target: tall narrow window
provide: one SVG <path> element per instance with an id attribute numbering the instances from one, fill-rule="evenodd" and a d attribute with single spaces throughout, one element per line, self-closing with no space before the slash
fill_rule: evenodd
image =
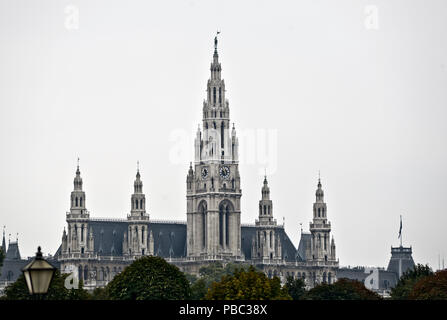
<path id="1" fill-rule="evenodd" d="M 224 122 L 222 122 L 221 125 L 221 147 L 224 148 Z"/>
<path id="2" fill-rule="evenodd" d="M 216 104 L 216 89 L 217 88 L 213 87 L 213 104 Z"/>
<path id="3" fill-rule="evenodd" d="M 228 247 L 229 244 L 229 237 L 230 227 L 229 222 L 230 212 L 228 207 L 227 205 L 225 219 L 226 231 L 225 238 L 225 242 Z"/>
<path id="4" fill-rule="evenodd" d="M 141 236 L 142 245 L 144 242 L 144 231 L 145 229 L 143 225 L 142 229 Z"/>
<path id="5" fill-rule="evenodd" d="M 206 210 L 205 206 L 202 206 L 202 239 L 203 247 L 206 247 Z"/>
<path id="6" fill-rule="evenodd" d="M 83 200 L 82 202 L 83 198 L 81 196 L 80 199 L 80 205 L 82 208 L 83 204 L 82 205 Z"/>
<path id="7" fill-rule="evenodd" d="M 224 240 L 224 230 L 223 226 L 224 220 L 224 212 L 222 204 L 219 209 L 219 243 L 222 247 L 223 246 Z"/>
<path id="8" fill-rule="evenodd" d="M 140 209 L 143 209 L 143 199 L 141 199 L 140 202 Z"/>
<path id="9" fill-rule="evenodd" d="M 138 200 L 135 200 L 135 208 L 138 209 Z"/>
<path id="10" fill-rule="evenodd" d="M 221 87 L 219 87 L 219 103 L 223 102 L 222 101 L 222 94 Z"/>
<path id="11" fill-rule="evenodd" d="M 76 207 L 78 207 L 78 198 L 76 196 L 75 203 L 76 203 Z"/>

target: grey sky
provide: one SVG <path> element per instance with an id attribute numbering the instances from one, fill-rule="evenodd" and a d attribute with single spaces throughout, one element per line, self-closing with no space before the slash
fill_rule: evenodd
<path id="1" fill-rule="evenodd" d="M 447 214 L 444 203 L 447 189 L 447 89 L 447 3 L 443 1 L 165 1 L 0 1 L 0 221 L 14 240 L 18 231 L 22 256 L 32 255 L 40 244 L 46 252 L 54 253 L 60 244 L 75 173 L 76 157 L 80 157 L 87 206 L 92 217 L 125 218 L 129 210 L 136 164 L 139 159 L 151 219 L 186 220 L 186 177 L 189 161 L 193 160 L 193 136 L 202 116 L 202 107 L 212 54 L 215 30 L 220 29 L 219 49 L 231 115 L 239 136 L 252 132 L 277 132 L 276 152 L 270 155 L 277 163 L 268 176 L 276 219 L 281 223 L 284 216 L 286 230 L 296 246 L 299 238 L 299 222 L 308 231 L 319 169 L 341 265 L 387 265 L 391 245 L 398 245 L 399 215 L 403 215 L 403 245 L 413 245 L 415 261 L 438 267 L 438 254 L 447 255 Z M 256 217 L 265 164 L 256 158 L 253 163 L 241 163 L 242 205 L 242 223 L 253 223 Z M 367 4 L 378 8 L 378 29 L 366 29 L 365 24 Z M 174 138 L 181 132 L 186 133 L 183 145 L 190 154 L 173 162 L 172 150 L 180 145 Z M 79 29 L 67 29 L 67 8 L 71 5 L 79 9 Z M 250 143 L 241 138 L 240 153 L 250 148 Z"/>

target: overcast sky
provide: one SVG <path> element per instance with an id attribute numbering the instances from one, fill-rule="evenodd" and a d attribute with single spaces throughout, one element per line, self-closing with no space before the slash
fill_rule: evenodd
<path id="1" fill-rule="evenodd" d="M 295 246 L 299 240 L 301 223 L 308 232 L 319 169 L 340 265 L 387 266 L 391 246 L 398 246 L 399 215 L 403 215 L 403 245 L 413 247 L 414 260 L 438 268 L 438 255 L 447 256 L 447 214 L 445 202 L 447 187 L 447 1 L 310 0 L 306 1 L 78 1 L 0 0 L 0 226 L 6 225 L 13 241 L 18 233 L 22 256 L 32 256 L 40 244 L 45 254 L 54 253 L 60 245 L 78 155 L 90 217 L 125 218 L 129 211 L 137 160 L 140 165 L 150 216 L 154 219 L 186 220 L 186 174 L 193 155 L 193 138 L 201 119 L 215 32 L 219 28 L 219 53 L 229 101 L 231 121 L 235 123 L 240 141 L 242 200 L 242 223 L 255 223 L 264 171 L 266 167 L 276 219 L 284 225 Z"/>

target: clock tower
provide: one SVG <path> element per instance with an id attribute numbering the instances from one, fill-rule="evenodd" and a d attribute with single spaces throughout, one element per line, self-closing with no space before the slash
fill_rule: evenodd
<path id="1" fill-rule="evenodd" d="M 221 76 L 221 67 L 217 50 L 217 35 L 214 40 L 215 49 L 210 69 L 211 75 L 207 83 L 207 96 L 203 103 L 203 111 L 202 130 L 199 126 L 195 140 L 195 160 L 193 165 L 191 162 L 187 178 L 187 255 L 192 258 L 215 259 L 242 259 L 241 248 L 240 197 L 241 199 L 240 178 L 238 167 L 238 142 L 234 125 L 230 128 L 229 102 L 225 97 L 225 83 Z"/>

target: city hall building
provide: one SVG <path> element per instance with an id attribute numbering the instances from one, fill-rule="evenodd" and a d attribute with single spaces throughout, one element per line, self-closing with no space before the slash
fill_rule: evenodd
<path id="1" fill-rule="evenodd" d="M 238 140 L 234 124 L 230 127 L 230 111 L 217 50 L 217 38 L 215 38 L 215 48 L 210 69 L 211 74 L 207 84 L 207 92 L 203 107 L 202 128 L 198 128 L 194 146 L 195 161 L 190 164 L 186 177 L 186 221 L 152 220 L 148 212 L 141 174 L 137 168 L 129 215 L 120 219 L 97 218 L 88 211 L 86 197 L 78 163 L 70 200 L 70 210 L 66 215 L 67 226 L 62 235 L 62 243 L 55 256 L 60 264 L 61 271 L 67 273 L 75 272 L 88 289 L 104 286 L 128 265 L 140 257 L 148 255 L 160 256 L 187 273 L 197 274 L 201 267 L 212 262 L 251 264 L 264 271 L 269 277 L 278 276 L 284 281 L 288 275 L 303 279 L 309 288 L 319 283 L 336 281 L 338 265 L 335 242 L 331 234 L 331 224 L 328 220 L 328 214 L 320 178 L 318 181 L 309 232 L 302 232 L 298 247 L 294 246 L 284 229 L 275 219 L 267 176 L 263 180 L 259 205 L 259 217 L 252 225 L 241 224 L 241 207 L 242 191 L 240 187 L 241 178 L 238 166 Z"/>

